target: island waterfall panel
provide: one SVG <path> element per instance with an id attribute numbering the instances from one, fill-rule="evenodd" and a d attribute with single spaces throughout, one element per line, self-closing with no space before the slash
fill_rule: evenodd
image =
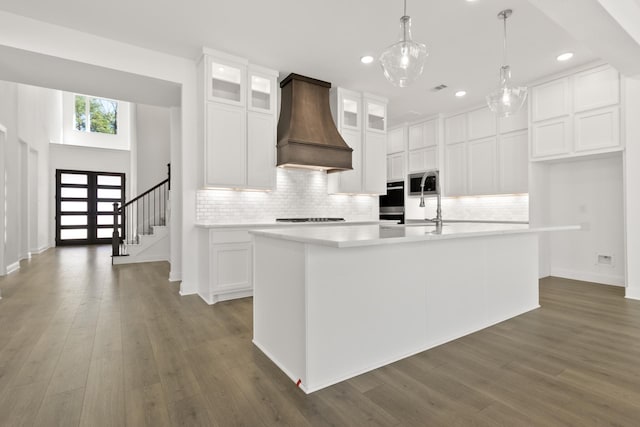
<path id="1" fill-rule="evenodd" d="M 295 382 L 307 393 L 312 392 L 452 340 L 539 307 L 538 298 L 538 236 L 535 232 L 350 247 L 339 247 L 288 240 L 263 234 L 254 234 L 254 343 Z"/>

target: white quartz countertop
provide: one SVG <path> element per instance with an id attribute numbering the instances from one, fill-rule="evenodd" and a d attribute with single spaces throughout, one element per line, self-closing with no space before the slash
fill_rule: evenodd
<path id="1" fill-rule="evenodd" d="M 219 228 L 241 228 L 245 229 L 258 228 L 285 228 L 292 227 L 311 226 L 315 227 L 320 226 L 340 226 L 365 225 L 394 224 L 394 221 L 375 220 L 363 221 L 345 221 L 323 222 L 277 222 L 274 220 L 269 221 L 240 223 L 197 223 L 194 225 L 198 228 L 212 229 Z"/>
<path id="2" fill-rule="evenodd" d="M 425 241 L 434 241 L 448 239 L 466 238 L 524 233 L 532 233 L 558 231 L 579 230 L 580 225 L 550 226 L 532 227 L 526 224 L 484 223 L 445 223 L 439 232 L 434 225 L 405 226 L 395 225 L 352 225 L 340 227 L 317 227 L 262 229 L 250 230 L 252 234 L 274 238 L 341 248 Z"/>

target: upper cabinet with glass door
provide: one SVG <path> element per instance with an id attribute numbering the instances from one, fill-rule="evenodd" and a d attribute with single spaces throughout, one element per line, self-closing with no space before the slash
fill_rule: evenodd
<path id="1" fill-rule="evenodd" d="M 207 97 L 209 101 L 219 102 L 239 106 L 246 106 L 247 82 L 247 61 L 240 58 L 231 57 L 231 55 L 213 55 L 207 56 L 208 65 L 207 86 Z"/>
<path id="2" fill-rule="evenodd" d="M 332 101 L 330 102 L 335 121 L 339 131 L 342 131 L 346 129 L 359 130 L 361 129 L 362 103 L 360 93 L 340 88 L 335 88 L 331 93 L 331 97 L 333 98 L 337 96 L 337 101 Z M 338 108 L 334 111 L 335 106 L 339 107 Z"/>
<path id="3" fill-rule="evenodd" d="M 248 110 L 253 111 L 267 113 L 275 113 L 277 108 L 276 104 L 277 96 L 277 80 L 278 74 L 276 71 L 254 65 L 250 65 L 248 69 Z"/>
<path id="4" fill-rule="evenodd" d="M 373 96 L 374 95 L 364 94 L 364 102 L 366 114 L 365 123 L 366 131 L 371 131 L 383 133 L 386 133 L 387 127 L 387 100 Z"/>

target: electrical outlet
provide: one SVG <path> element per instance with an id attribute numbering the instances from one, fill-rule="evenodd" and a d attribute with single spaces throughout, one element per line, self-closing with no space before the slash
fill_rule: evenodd
<path id="1" fill-rule="evenodd" d="M 597 257 L 597 264 L 601 265 L 612 266 L 613 264 L 613 257 L 612 255 L 598 254 Z"/>

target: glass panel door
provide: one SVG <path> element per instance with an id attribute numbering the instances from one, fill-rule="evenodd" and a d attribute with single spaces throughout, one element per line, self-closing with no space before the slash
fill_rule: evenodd
<path id="1" fill-rule="evenodd" d="M 125 174 L 85 171 L 56 170 L 56 245 L 76 245 L 102 243 L 110 243 L 114 227 L 113 218 L 113 203 L 117 202 L 124 204 Z M 121 223 L 120 216 L 117 224 Z"/>

